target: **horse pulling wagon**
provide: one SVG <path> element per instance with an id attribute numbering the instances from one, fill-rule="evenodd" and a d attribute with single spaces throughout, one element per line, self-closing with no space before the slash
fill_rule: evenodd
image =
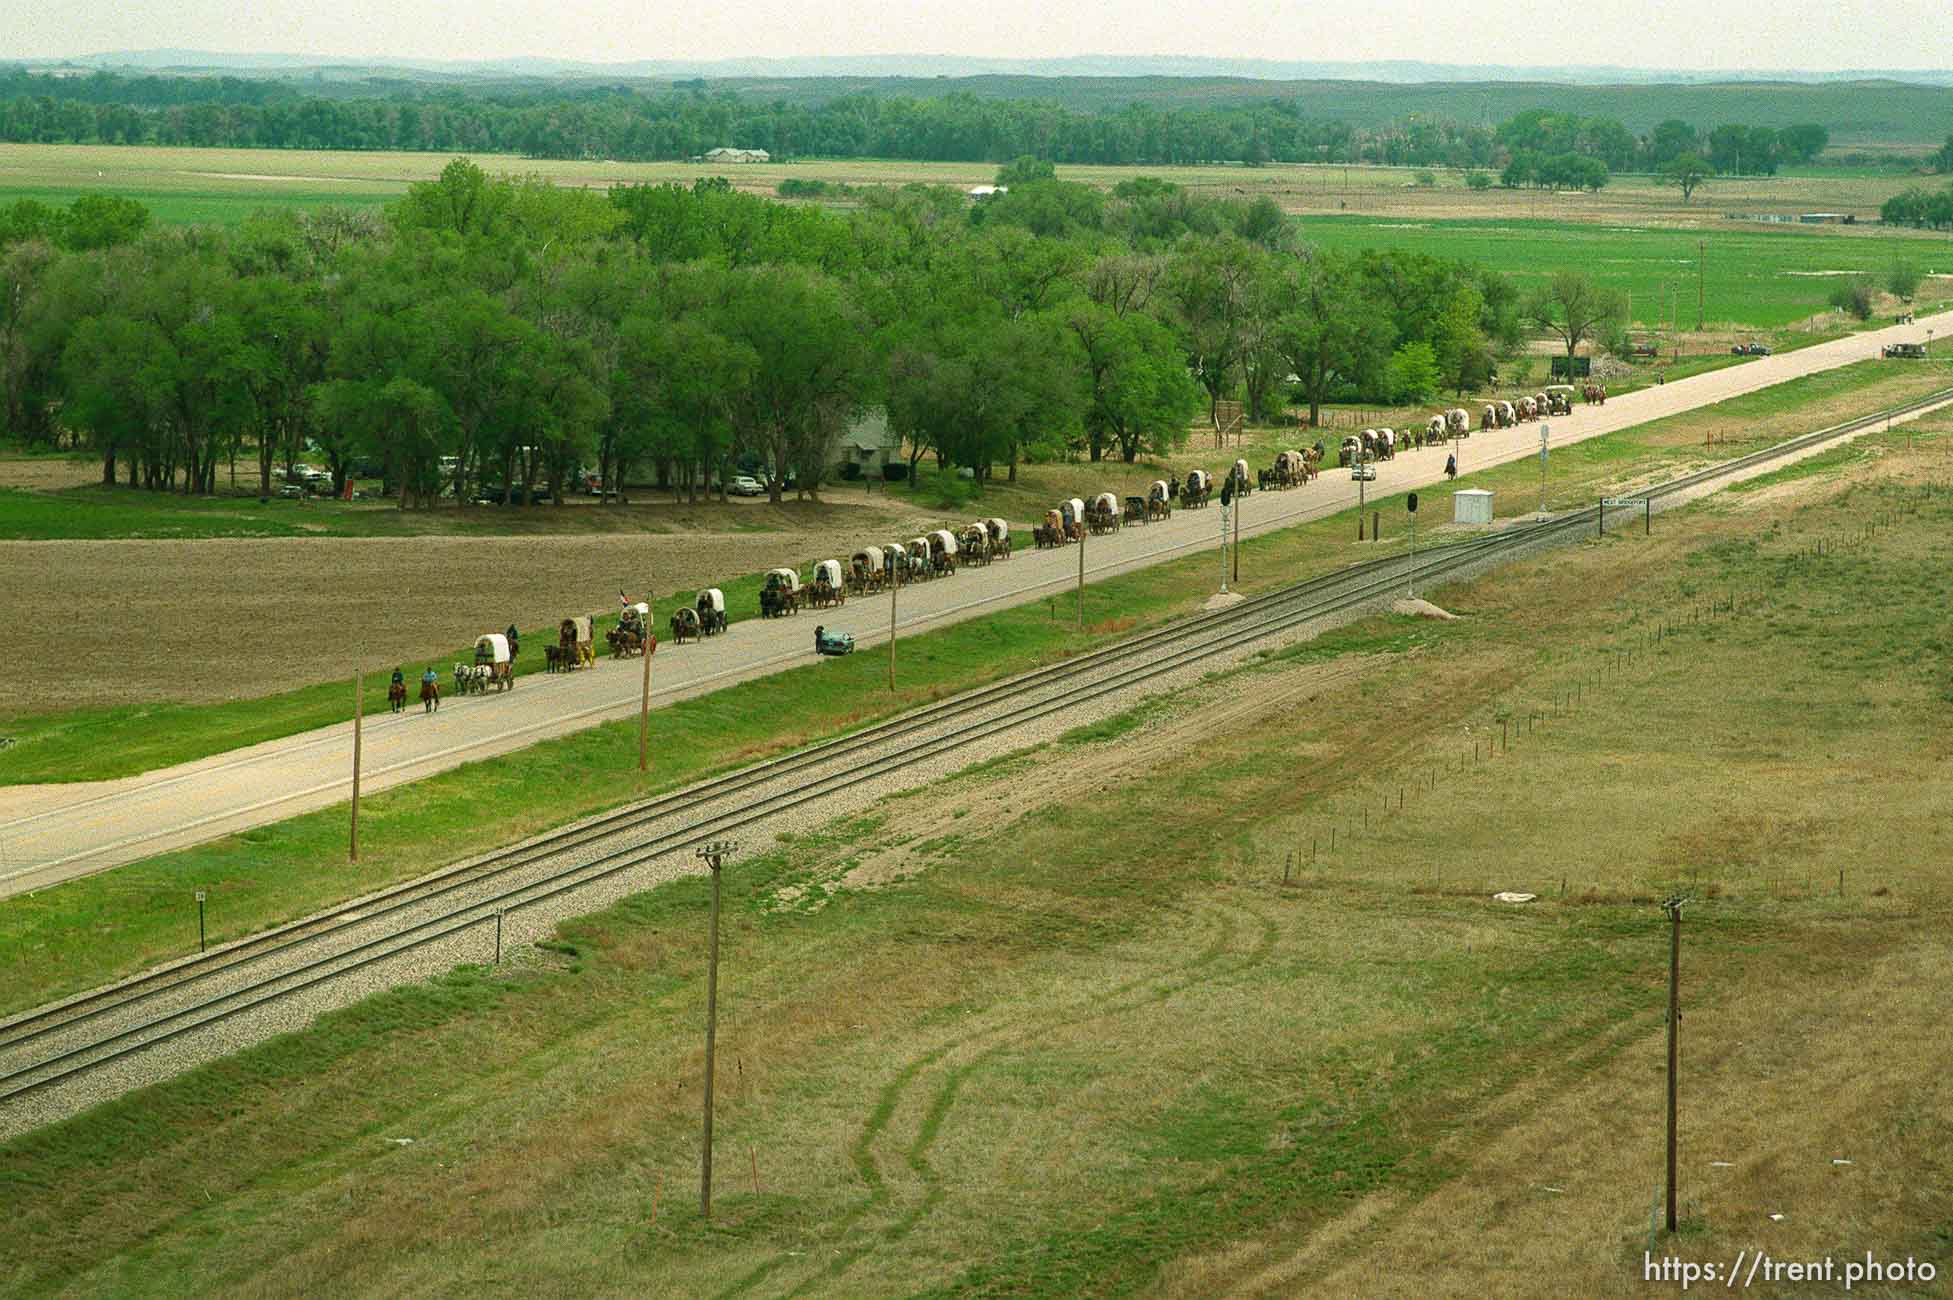
<path id="1" fill-rule="evenodd" d="M 907 563 L 907 580 L 914 582 L 925 581 L 936 576 L 938 572 L 932 562 L 930 540 L 926 537 L 919 536 L 910 540 L 905 547 Z"/>
<path id="2" fill-rule="evenodd" d="M 927 537 L 925 544 L 931 570 L 936 576 L 953 576 L 958 566 L 958 541 L 947 528 L 932 531 Z"/>
<path id="3" fill-rule="evenodd" d="M 797 571 L 789 568 L 776 568 L 766 573 L 759 597 L 759 612 L 764 619 L 798 613 L 800 600 L 800 584 Z"/>
<path id="4" fill-rule="evenodd" d="M 976 521 L 964 526 L 957 535 L 958 551 L 964 563 L 976 565 L 987 565 L 990 557 L 986 525 L 981 521 Z"/>
<path id="5" fill-rule="evenodd" d="M 725 631 L 727 627 L 726 607 L 723 591 L 717 587 L 701 591 L 694 605 L 701 635 L 709 636 Z"/>
<path id="6" fill-rule="evenodd" d="M 1181 491 L 1181 500 L 1183 507 L 1190 509 L 1205 508 L 1209 503 L 1213 490 L 1212 476 L 1204 470 L 1196 469 L 1189 472 L 1187 479 Z"/>
<path id="7" fill-rule="evenodd" d="M 986 534 L 988 560 L 1008 560 L 1013 552 L 1008 522 L 1000 517 L 989 517 L 978 522 Z"/>
<path id="8" fill-rule="evenodd" d="M 674 644 L 681 645 L 688 640 L 698 641 L 701 635 L 701 624 L 699 616 L 695 608 L 691 606 L 681 606 L 673 612 L 669 621 Z"/>
<path id="9" fill-rule="evenodd" d="M 1551 385 L 1544 391 L 1550 413 L 1554 415 L 1571 415 L 1576 390 L 1570 385 Z"/>
<path id="10" fill-rule="evenodd" d="M 618 625 L 605 634 L 614 658 L 633 657 L 643 653 L 648 639 L 650 620 L 650 608 L 646 602 L 638 602 L 624 607 Z"/>
<path id="11" fill-rule="evenodd" d="M 1121 524 L 1121 512 L 1118 497 L 1109 491 L 1097 495 L 1086 512 L 1086 520 L 1089 530 L 1095 535 L 1117 531 Z"/>
<path id="12" fill-rule="evenodd" d="M 557 645 L 545 647 L 546 669 L 551 672 L 572 671 L 580 667 L 594 665 L 594 645 L 593 620 L 588 616 L 575 616 L 563 619 L 559 625 L 559 639 Z"/>
<path id="13" fill-rule="evenodd" d="M 881 548 L 869 546 L 855 552 L 850 559 L 847 580 L 848 591 L 853 594 L 862 595 L 876 593 L 883 589 L 886 577 L 886 561 Z"/>
<path id="14" fill-rule="evenodd" d="M 1172 511 L 1171 500 L 1171 492 L 1168 484 L 1162 480 L 1155 480 L 1150 487 L 1145 503 L 1145 512 L 1143 518 L 1149 521 L 1169 519 Z"/>
<path id="15" fill-rule="evenodd" d="M 474 663 L 466 665 L 456 664 L 456 689 L 459 694 L 484 693 L 492 686 L 498 693 L 513 687 L 513 659 L 507 637 L 499 632 L 478 636 L 474 650 Z"/>
<path id="16" fill-rule="evenodd" d="M 846 602 L 848 591 L 840 562 L 833 559 L 819 561 L 814 568 L 814 578 L 808 592 L 809 603 L 816 609 L 842 606 Z"/>

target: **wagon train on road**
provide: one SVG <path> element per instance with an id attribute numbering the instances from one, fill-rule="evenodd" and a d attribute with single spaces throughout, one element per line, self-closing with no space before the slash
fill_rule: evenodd
<path id="1" fill-rule="evenodd" d="M 1013 539 L 1009 523 L 998 516 L 931 530 L 907 540 L 862 546 L 847 557 L 815 560 L 805 581 L 795 567 L 774 568 L 761 577 L 757 611 L 765 619 L 797 614 L 804 605 L 825 611 L 842 608 L 851 596 L 875 595 L 895 584 L 909 584 L 953 576 L 962 565 L 985 566 L 1012 557 Z M 1037 549 L 1057 548 L 1133 526 L 1170 520 L 1175 505 L 1194 510 L 1209 505 L 1218 485 L 1212 472 L 1198 467 L 1179 477 L 1152 480 L 1142 495 L 1103 491 L 1060 499 L 1031 530 Z M 1473 414 L 1460 406 L 1433 413 L 1423 425 L 1367 428 L 1341 438 L 1336 464 L 1360 467 L 1367 478 L 1376 462 L 1391 460 L 1401 451 L 1440 446 L 1471 435 Z M 1590 404 L 1605 403 L 1605 387 L 1590 382 L 1582 389 L 1555 383 L 1538 392 L 1482 403 L 1475 422 L 1478 430 L 1505 429 L 1549 415 L 1569 415 L 1578 396 Z M 1302 487 L 1319 477 L 1327 452 L 1320 438 L 1311 446 L 1279 450 L 1268 467 L 1253 471 L 1246 459 L 1236 459 L 1225 473 L 1236 495 Z M 478 638 L 473 662 L 454 664 L 454 691 L 464 695 L 512 688 L 516 648 L 511 634 L 491 633 Z M 724 589 L 703 589 L 668 616 L 673 644 L 682 646 L 729 630 Z M 560 620 L 556 644 L 544 647 L 551 672 L 594 666 L 595 617 L 577 614 Z M 641 656 L 653 644 L 650 603 L 625 601 L 616 626 L 604 634 L 614 658 Z"/>

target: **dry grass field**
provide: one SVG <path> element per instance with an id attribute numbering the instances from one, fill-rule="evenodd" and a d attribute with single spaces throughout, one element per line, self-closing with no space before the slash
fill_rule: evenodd
<path id="1" fill-rule="evenodd" d="M 1707 1262 L 1763 1247 L 1780 1258 L 1912 1256 L 1937 1262 L 1939 1282 L 1854 1294 L 1943 1296 L 1953 1239 L 1953 1091 L 1943 1067 L 1953 783 L 1944 577 L 1953 511 L 1953 419 L 1824 455 L 1660 520 L 1653 536 L 1611 535 L 1430 594 L 1458 620 L 1372 619 L 1219 678 L 1172 706 L 1149 706 L 891 802 L 880 814 L 748 847 L 730 870 L 721 984 L 715 1218 L 695 1209 L 705 892 L 688 880 L 581 921 L 501 970 L 465 969 L 0 1149 L 14 1220 L 0 1283 L 10 1293 L 222 1290 L 271 1295 L 625 1291 L 685 1295 L 1638 1295 L 1660 1169 L 1666 894 L 1685 891 L 1682 1235 L 1653 1249 Z"/>
<path id="2" fill-rule="evenodd" d="M 1432 186 L 1419 185 L 1415 168 L 1295 164 L 1260 167 L 1060 167 L 1058 176 L 1107 188 L 1134 175 L 1155 175 L 1204 192 L 1233 197 L 1271 196 L 1292 213 L 1385 215 L 1425 220 L 1528 219 L 1606 224 L 1630 222 L 1725 225 L 1724 212 L 1792 215 L 1811 210 L 1875 215 L 1881 202 L 1919 180 L 1902 174 L 1870 176 L 1842 170 L 1773 177 L 1715 178 L 1685 205 L 1678 191 L 1641 176 L 1619 176 L 1596 195 L 1467 189 L 1461 173 L 1435 172 Z M 450 158 L 444 154 L 0 144 L 0 196 L 103 191 L 134 194 L 167 209 L 167 220 L 210 212 L 240 216 L 254 205 L 341 202 L 371 204 L 396 198 L 410 183 L 433 179 Z M 846 159 L 734 165 L 539 160 L 480 154 L 474 159 L 490 172 L 533 174 L 558 184 L 599 188 L 727 175 L 740 189 L 772 195 L 783 179 L 821 180 L 853 185 L 939 184 L 964 187 L 992 182 L 995 165 Z M 1824 235 L 1871 233 L 1862 228 L 1826 227 Z"/>

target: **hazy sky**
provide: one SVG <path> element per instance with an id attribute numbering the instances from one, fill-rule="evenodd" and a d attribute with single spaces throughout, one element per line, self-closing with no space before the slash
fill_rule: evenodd
<path id="1" fill-rule="evenodd" d="M 1180 55 L 1332 61 L 1390 59 L 1523 65 L 1596 64 L 1685 69 L 1945 68 L 1953 64 L 1953 5 L 1944 0 L 1611 0 L 1585 5 L 1553 0 L 1380 3 L 1376 0 L 1131 0 L 916 0 L 912 3 L 788 0 L 657 3 L 605 0 L 9 0 L 0 6 L 0 60 L 167 47 L 330 56 L 471 59 L 529 55 L 593 61 L 915 53 L 1029 58 L 1085 54 Z"/>

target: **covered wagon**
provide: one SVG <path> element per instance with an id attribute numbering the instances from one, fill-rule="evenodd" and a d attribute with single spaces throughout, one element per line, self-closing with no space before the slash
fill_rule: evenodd
<path id="1" fill-rule="evenodd" d="M 816 608 L 826 608 L 839 606 L 845 603 L 848 587 L 840 561 L 836 559 L 823 559 L 814 566 L 813 579 L 808 592 L 809 601 Z"/>
<path id="2" fill-rule="evenodd" d="M 1118 497 L 1113 492 L 1103 492 L 1094 497 L 1087 510 L 1086 517 L 1088 526 L 1093 533 L 1104 533 L 1115 531 L 1121 524 L 1121 509 Z"/>
<path id="3" fill-rule="evenodd" d="M 562 619 L 559 625 L 559 640 L 555 647 L 545 647 L 546 665 L 553 671 L 568 671 L 594 663 L 594 622 L 590 616 L 574 616 Z"/>
<path id="4" fill-rule="evenodd" d="M 763 619 L 798 613 L 800 599 L 800 582 L 797 570 L 790 568 L 774 568 L 764 576 L 759 597 L 759 611 Z"/>
<path id="5" fill-rule="evenodd" d="M 709 587 L 700 593 L 694 605 L 698 618 L 702 635 L 709 636 L 725 631 L 727 627 L 726 605 L 723 590 Z"/>
<path id="6" fill-rule="evenodd" d="M 1157 519 L 1162 520 L 1169 518 L 1171 513 L 1171 494 L 1168 483 L 1164 480 L 1156 480 L 1150 485 L 1145 505 L 1146 517 L 1149 521 Z"/>
<path id="7" fill-rule="evenodd" d="M 856 551 L 850 559 L 847 577 L 848 590 L 857 594 L 864 594 L 881 590 L 885 580 L 885 558 L 880 547 L 869 546 Z"/>
<path id="8" fill-rule="evenodd" d="M 1209 502 L 1213 489 L 1213 478 L 1207 471 L 1200 469 L 1190 471 L 1181 492 L 1182 504 L 1188 508 L 1204 508 Z"/>
<path id="9" fill-rule="evenodd" d="M 1463 438 L 1468 436 L 1471 430 L 1470 414 L 1462 408 L 1453 407 L 1445 412 L 1446 433 L 1453 438 Z"/>
<path id="10" fill-rule="evenodd" d="M 481 692 L 491 685 L 499 692 L 513 687 L 513 661 L 508 638 L 503 633 L 489 633 L 478 637 L 475 646 L 473 683 L 471 689 Z"/>
<path id="11" fill-rule="evenodd" d="M 643 652 L 649 636 L 650 618 L 649 605 L 643 601 L 625 605 L 620 614 L 618 625 L 606 633 L 606 639 L 612 649 L 613 657 L 629 657 Z"/>
<path id="12" fill-rule="evenodd" d="M 959 549 L 957 539 L 951 531 L 945 528 L 932 531 L 927 537 L 927 553 L 932 571 L 940 576 L 951 576 L 957 568 Z"/>
<path id="13" fill-rule="evenodd" d="M 991 559 L 1008 559 L 1011 553 L 1010 529 L 1007 521 L 1000 517 L 990 517 L 981 521 L 986 528 Z"/>

